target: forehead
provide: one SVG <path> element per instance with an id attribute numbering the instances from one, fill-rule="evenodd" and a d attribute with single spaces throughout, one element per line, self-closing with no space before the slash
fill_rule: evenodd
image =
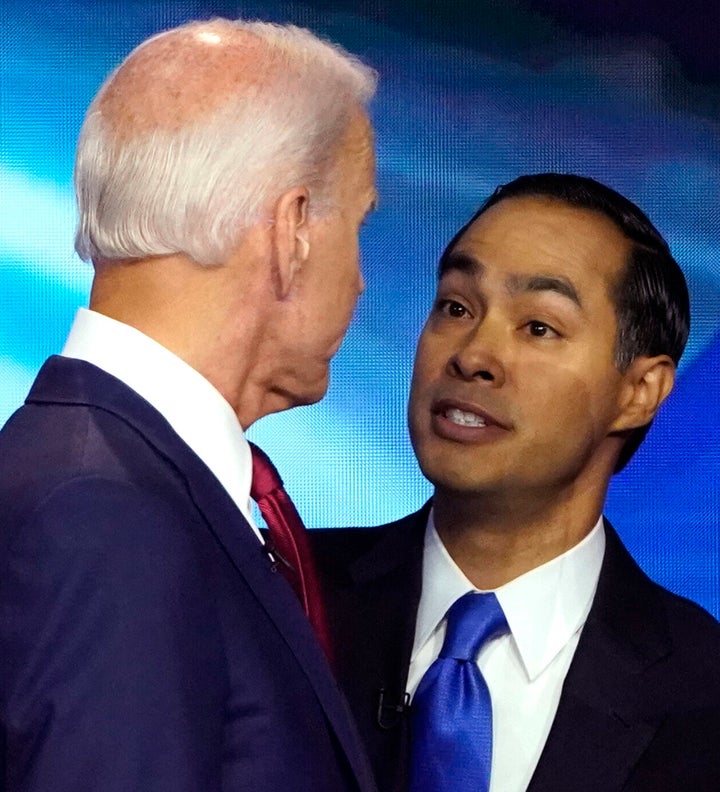
<path id="1" fill-rule="evenodd" d="M 466 258 L 477 263 L 479 272 L 489 274 L 562 276 L 589 289 L 593 283 L 610 285 L 615 282 L 626 263 L 631 244 L 621 231 L 610 219 L 595 211 L 571 206 L 559 200 L 536 197 L 521 197 L 502 200 L 478 217 L 458 241 L 448 257 L 449 268 L 453 268 L 453 257 Z"/>
<path id="2" fill-rule="evenodd" d="M 375 190 L 375 161 L 373 132 L 367 114 L 357 107 L 339 144 L 336 157 L 336 167 L 339 178 L 339 185 L 342 191 L 374 205 L 376 199 Z"/>
<path id="3" fill-rule="evenodd" d="M 362 177 L 374 179 L 375 168 L 374 139 L 372 127 L 366 112 L 356 108 L 340 143 L 339 154 L 345 165 L 351 169 L 357 171 Z"/>

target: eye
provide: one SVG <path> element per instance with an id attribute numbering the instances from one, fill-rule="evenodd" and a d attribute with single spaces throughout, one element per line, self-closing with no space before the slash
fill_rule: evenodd
<path id="1" fill-rule="evenodd" d="M 462 303 L 451 299 L 438 299 L 435 304 L 435 311 L 451 318 L 462 318 L 468 315 L 468 311 Z"/>
<path id="2" fill-rule="evenodd" d="M 533 320 L 524 325 L 531 336 L 538 338 L 559 338 L 560 334 L 550 325 L 542 321 L 537 320 Z"/>

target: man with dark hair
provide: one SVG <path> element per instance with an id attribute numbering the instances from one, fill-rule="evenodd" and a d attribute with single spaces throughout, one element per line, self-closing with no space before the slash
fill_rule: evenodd
<path id="1" fill-rule="evenodd" d="M 316 533 L 337 635 L 337 664 L 384 790 L 476 792 L 583 792 L 720 790 L 720 625 L 701 608 L 654 585 L 633 562 L 602 511 L 610 476 L 628 461 L 670 390 L 690 326 L 686 283 L 663 238 L 636 205 L 591 179 L 567 175 L 524 176 L 497 190 L 450 243 L 440 260 L 437 295 L 419 342 L 409 402 L 409 430 L 421 468 L 435 487 L 433 499 L 417 513 L 382 528 Z"/>

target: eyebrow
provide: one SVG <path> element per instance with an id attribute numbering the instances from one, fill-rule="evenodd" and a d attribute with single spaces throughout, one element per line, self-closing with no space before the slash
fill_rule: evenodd
<path id="1" fill-rule="evenodd" d="M 450 271 L 455 270 L 459 271 L 465 274 L 481 276 L 485 270 L 484 265 L 476 259 L 468 254 L 456 252 L 452 252 L 440 258 L 438 266 L 438 278 L 440 279 Z"/>
<path id="2" fill-rule="evenodd" d="M 574 286 L 570 280 L 561 276 L 536 275 L 534 276 L 511 276 L 509 283 L 509 288 L 511 293 L 534 292 L 543 292 L 548 291 L 556 293 L 568 299 L 574 303 L 580 308 L 583 308 L 582 302 Z"/>
<path id="3" fill-rule="evenodd" d="M 544 292 L 548 291 L 556 293 L 568 299 L 583 310 L 583 305 L 578 293 L 572 282 L 568 278 L 552 275 L 512 275 L 508 281 L 508 289 L 511 294 Z M 438 267 L 438 278 L 442 278 L 451 271 L 458 271 L 465 274 L 481 277 L 484 273 L 486 268 L 480 261 L 467 253 L 453 252 L 441 258 Z"/>

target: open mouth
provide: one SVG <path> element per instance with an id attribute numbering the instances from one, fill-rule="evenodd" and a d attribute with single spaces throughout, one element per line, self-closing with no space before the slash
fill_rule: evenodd
<path id="1" fill-rule="evenodd" d="M 460 427 L 479 428 L 494 426 L 506 430 L 510 428 L 507 422 L 471 403 L 453 399 L 440 399 L 432 403 L 431 414 L 442 418 L 449 423 Z"/>
<path id="2" fill-rule="evenodd" d="M 448 408 L 442 413 L 448 421 L 459 426 L 480 427 L 487 426 L 487 420 L 481 415 L 456 408 Z"/>

